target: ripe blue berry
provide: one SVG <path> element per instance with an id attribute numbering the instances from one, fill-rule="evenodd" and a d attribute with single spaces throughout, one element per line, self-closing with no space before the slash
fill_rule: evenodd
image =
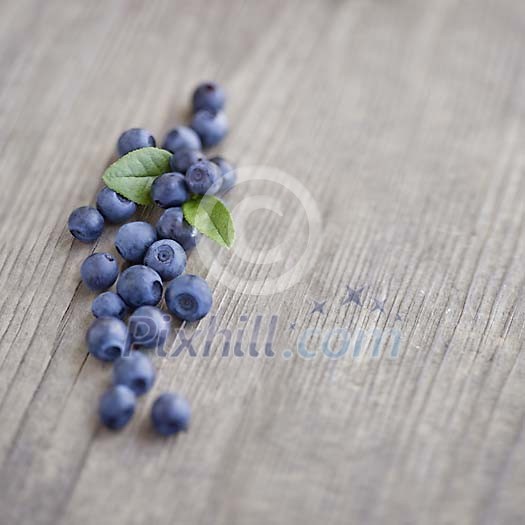
<path id="1" fill-rule="evenodd" d="M 119 228 L 115 240 L 115 246 L 118 252 L 124 259 L 134 263 L 142 262 L 146 252 L 150 245 L 157 240 L 157 235 L 155 230 L 149 223 L 141 221 L 136 221 L 124 225 Z"/>
<path id="2" fill-rule="evenodd" d="M 128 330 L 130 343 L 133 347 L 148 348 L 162 348 L 170 332 L 171 320 L 170 316 L 162 311 L 158 308 L 151 306 L 141 306 L 130 316 Z"/>
<path id="3" fill-rule="evenodd" d="M 228 132 L 229 127 L 227 118 L 224 112 L 221 111 L 215 112 L 203 109 L 196 112 L 192 119 L 191 126 L 200 138 L 204 148 L 212 147 L 216 145 L 224 139 Z"/>
<path id="4" fill-rule="evenodd" d="M 129 356 L 123 356 L 116 360 L 113 366 L 113 385 L 124 385 L 133 391 L 136 396 L 141 396 L 151 389 L 155 380 L 156 372 L 151 360 L 145 354 L 138 352 L 131 352 Z"/>
<path id="5" fill-rule="evenodd" d="M 144 261 L 145 265 L 155 270 L 160 275 L 163 280 L 170 280 L 178 276 L 184 272 L 186 265 L 186 254 L 182 246 L 174 240 L 168 239 L 161 239 L 151 245 L 146 254 Z"/>
<path id="6" fill-rule="evenodd" d="M 92 304 L 92 312 L 94 316 L 98 318 L 103 317 L 114 317 L 122 319 L 126 313 L 127 307 L 123 300 L 114 292 L 107 291 L 102 293 L 95 298 Z"/>
<path id="7" fill-rule="evenodd" d="M 88 206 L 83 206 L 74 210 L 69 217 L 68 222 L 68 227 L 72 235 L 77 239 L 83 242 L 88 243 L 92 242 L 99 238 L 104 228 L 104 218 L 95 208 Z"/>
<path id="8" fill-rule="evenodd" d="M 112 430 L 118 430 L 124 427 L 131 419 L 135 411 L 136 403 L 136 399 L 135 395 L 131 389 L 124 385 L 115 385 L 105 392 L 101 398 L 99 406 L 99 416 L 103 424 L 108 428 Z"/>
<path id="9" fill-rule="evenodd" d="M 191 165 L 206 158 L 200 150 L 192 149 L 179 149 L 174 153 L 170 159 L 170 167 L 174 172 L 185 173 Z"/>
<path id="10" fill-rule="evenodd" d="M 162 281 L 158 273 L 146 266 L 140 265 L 136 265 L 128 268 L 122 272 L 117 282 L 117 293 L 125 302 L 129 307 L 136 308 L 143 305 L 156 305 L 161 300 L 163 288 Z"/>
<path id="11" fill-rule="evenodd" d="M 189 199 L 189 193 L 185 181 L 184 175 L 174 172 L 172 173 L 166 173 L 156 178 L 153 183 L 151 189 L 151 194 L 152 198 L 157 205 L 163 208 L 181 205 Z"/>
<path id="12" fill-rule="evenodd" d="M 236 172 L 235 167 L 223 158 L 219 156 L 217 156 L 209 160 L 219 167 L 221 174 L 221 186 L 218 193 L 225 193 L 231 189 L 235 185 L 237 181 L 237 176 Z"/>
<path id="13" fill-rule="evenodd" d="M 200 233 L 192 226 L 184 220 L 182 209 L 179 207 L 174 207 L 166 210 L 161 216 L 156 226 L 158 235 L 160 238 L 171 239 L 177 242 L 187 251 L 188 251 L 195 247 L 200 237 Z"/>
<path id="14" fill-rule="evenodd" d="M 200 150 L 202 146 L 199 136 L 191 128 L 184 126 L 180 126 L 168 132 L 164 142 L 163 149 L 167 150 L 174 153 L 178 150 L 183 149 Z"/>
<path id="15" fill-rule="evenodd" d="M 117 278 L 119 270 L 117 262 L 111 254 L 107 253 L 94 253 L 86 258 L 82 264 L 80 269 L 81 277 L 85 285 L 92 290 L 97 291 L 105 290 L 113 285 Z"/>
<path id="16" fill-rule="evenodd" d="M 203 109 L 213 111 L 218 111 L 224 108 L 226 97 L 223 89 L 217 84 L 213 82 L 207 82 L 199 85 L 195 90 L 192 97 L 193 111 L 198 111 Z"/>
<path id="17" fill-rule="evenodd" d="M 159 433 L 164 436 L 169 436 L 179 432 L 188 430 L 191 418 L 191 409 L 187 400 L 181 396 L 173 393 L 164 393 L 157 398 L 152 407 L 151 415 L 154 428 Z"/>
<path id="18" fill-rule="evenodd" d="M 98 193 L 96 202 L 97 204 L 97 208 L 104 218 L 110 222 L 116 224 L 124 222 L 130 218 L 135 212 L 137 207 L 135 203 L 125 198 L 109 188 L 105 187 Z"/>
<path id="19" fill-rule="evenodd" d="M 154 138 L 148 130 L 141 128 L 133 128 L 122 133 L 118 140 L 117 146 L 118 154 L 122 157 L 131 151 L 147 147 L 155 147 L 156 143 Z"/>
<path id="20" fill-rule="evenodd" d="M 185 321 L 196 321 L 204 317 L 210 311 L 212 304 L 212 295 L 208 284 L 199 276 L 187 274 L 183 274 L 172 281 L 167 287 L 165 296 L 166 304 L 169 310 L 178 318 Z"/>
<path id="21" fill-rule="evenodd" d="M 220 170 L 216 164 L 207 160 L 202 160 L 190 166 L 186 173 L 186 184 L 190 192 L 193 193 L 203 195 L 207 193 L 215 193 L 220 188 L 221 184 Z"/>
<path id="22" fill-rule="evenodd" d="M 119 319 L 112 317 L 106 317 L 104 318 L 98 318 L 94 320 L 88 330 L 86 338 L 89 352 L 97 358 L 104 361 L 113 361 L 122 355 L 126 347 L 128 333 L 125 323 Z"/>

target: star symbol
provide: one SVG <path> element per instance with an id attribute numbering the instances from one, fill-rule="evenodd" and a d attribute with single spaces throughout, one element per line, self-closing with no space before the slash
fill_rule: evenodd
<path id="1" fill-rule="evenodd" d="M 314 301 L 314 307 L 311 312 L 311 314 L 315 313 L 316 312 L 320 313 L 324 313 L 324 307 L 327 301 L 319 302 L 315 300 Z"/>
<path id="2" fill-rule="evenodd" d="M 373 312 L 379 309 L 380 313 L 384 313 L 384 310 L 386 299 L 382 300 L 382 301 L 375 298 L 372 300 L 374 301 L 374 305 L 372 309 L 372 313 Z"/>
<path id="3" fill-rule="evenodd" d="M 294 322 L 289 324 L 289 331 L 291 331 L 295 330 L 296 326 L 296 322 Z"/>
<path id="4" fill-rule="evenodd" d="M 398 314 L 400 313 L 396 313 L 395 321 L 402 321 L 402 319 L 400 315 Z"/>
<path id="5" fill-rule="evenodd" d="M 365 288 L 364 286 L 359 289 L 356 290 L 347 285 L 346 287 L 347 289 L 347 294 L 346 298 L 343 299 L 342 304 L 343 305 L 349 304 L 353 302 L 359 306 L 362 306 L 361 298 L 360 296 L 362 292 L 363 292 Z"/>

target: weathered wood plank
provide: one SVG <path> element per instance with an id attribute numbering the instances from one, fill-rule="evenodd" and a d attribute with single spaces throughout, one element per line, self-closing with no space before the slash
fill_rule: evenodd
<path id="1" fill-rule="evenodd" d="M 74 2 L 25 0 L 0 4 L 0 175 L 4 190 L 0 196 L 0 511 L 5 523 L 252 523 L 522 523 L 525 481 L 524 444 L 524 235 L 525 202 L 523 101 L 525 46 L 525 6 L 511 0 L 450 1 L 214 2 Z M 232 205 L 265 192 L 284 214 L 257 212 L 246 220 L 237 253 L 219 253 L 211 268 L 195 253 L 190 259 L 190 269 L 207 277 L 214 290 L 215 308 L 221 327 L 250 334 L 260 314 L 264 334 L 276 314 L 275 357 L 222 357 L 220 339 L 207 357 L 192 357 L 187 350 L 174 359 L 156 358 L 159 380 L 127 430 L 114 436 L 98 426 L 95 403 L 109 381 L 109 368 L 86 356 L 83 337 L 89 323 L 91 295 L 79 284 L 78 266 L 91 250 L 111 249 L 115 228 L 108 228 L 94 248 L 73 242 L 64 224 L 72 208 L 93 201 L 120 130 L 136 125 L 149 126 L 158 136 L 187 117 L 187 98 L 196 81 L 216 78 L 227 86 L 232 132 L 220 152 L 239 163 L 242 175 L 253 166 L 277 168 L 309 190 L 322 219 L 318 258 L 299 283 L 273 295 L 257 295 L 263 284 L 292 266 L 304 250 L 308 219 L 294 194 L 281 185 L 247 183 L 231 194 Z M 190 433 L 175 440 L 158 440 L 149 429 L 149 408 L 157 393 L 172 388 L 191 399 L 195 419 Z M 323 340 L 334 328 L 352 333 L 350 352 L 337 360 L 323 355 Z M 188 330 L 201 353 L 209 319 Z M 297 346 L 306 332 L 307 350 L 317 352 L 313 359 L 300 357 Z M 285 256 L 280 264 L 263 264 L 271 247 Z M 374 332 L 383 335 L 380 356 L 373 358 Z M 361 340 L 361 356 L 350 356 Z M 343 342 L 333 334 L 334 349 Z"/>

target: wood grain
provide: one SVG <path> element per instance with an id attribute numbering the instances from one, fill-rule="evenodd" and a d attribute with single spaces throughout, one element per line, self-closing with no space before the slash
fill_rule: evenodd
<path id="1" fill-rule="evenodd" d="M 0 3 L 0 243 L 0 513 L 4 524 L 258 524 L 353 523 L 522 524 L 525 477 L 524 265 L 525 171 L 525 4 L 511 0 L 285 1 L 120 1 L 104 2 L 11 0 Z M 296 262 L 308 223 L 299 201 L 283 214 L 257 212 L 245 223 L 245 242 L 235 254 L 220 253 L 212 268 L 193 255 L 188 269 L 209 278 L 222 328 L 252 327 L 258 313 L 266 330 L 272 315 L 278 316 L 273 357 L 222 357 L 216 346 L 208 358 L 183 351 L 176 359 L 155 358 L 159 379 L 127 429 L 115 435 L 100 428 L 96 415 L 97 400 L 109 381 L 110 368 L 87 357 L 83 336 L 89 324 L 92 295 L 79 284 L 78 265 L 93 250 L 111 249 L 116 228 L 109 226 L 94 247 L 74 243 L 66 227 L 67 215 L 76 207 L 93 201 L 121 130 L 143 124 L 159 136 L 187 118 L 189 93 L 198 81 L 210 78 L 222 82 L 228 90 L 232 132 L 219 151 L 243 168 L 275 167 L 307 187 L 323 220 L 313 267 L 293 286 L 272 295 L 258 295 L 261 285 Z M 149 427 L 149 407 L 157 394 L 169 388 L 185 393 L 192 403 L 194 419 L 190 433 L 173 440 L 156 439 Z M 362 356 L 330 359 L 322 352 L 323 337 L 334 328 L 364 335 Z M 246 185 L 230 198 L 235 204 L 264 189 L 274 202 L 288 202 L 284 185 Z M 399 335 L 399 356 L 370 357 L 373 330 L 378 330 L 389 350 Z M 287 256 L 277 265 L 267 265 L 263 255 L 286 238 Z M 316 358 L 302 359 L 296 346 L 307 330 L 318 330 L 307 341 Z M 196 327 L 184 327 L 189 336 L 208 327 L 206 319 Z M 346 305 L 347 287 L 362 292 Z M 153 220 L 156 213 L 142 210 L 137 216 Z M 325 302 L 323 311 L 312 312 L 314 301 Z M 195 335 L 195 348 L 202 351 L 203 336 Z"/>

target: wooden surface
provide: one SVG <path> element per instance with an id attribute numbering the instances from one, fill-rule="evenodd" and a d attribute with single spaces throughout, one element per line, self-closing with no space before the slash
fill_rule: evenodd
<path id="1" fill-rule="evenodd" d="M 525 3 L 515 0 L 217 1 L 103 2 L 12 0 L 0 3 L 0 215 L 0 236 L 0 520 L 2 524 L 378 524 L 523 524 L 525 479 L 524 234 L 525 198 Z M 116 138 L 127 126 L 146 125 L 159 136 L 187 117 L 189 92 L 198 81 L 211 78 L 227 86 L 232 132 L 219 151 L 242 166 L 276 167 L 309 189 L 322 216 L 322 234 L 314 238 L 320 250 L 314 265 L 295 285 L 273 295 L 257 295 L 257 286 L 295 261 L 301 240 L 278 265 L 244 260 L 242 251 L 254 245 L 260 256 L 289 232 L 305 232 L 306 214 L 257 211 L 248 222 L 237 255 L 220 253 L 221 271 L 215 272 L 194 255 L 188 269 L 207 277 L 214 291 L 214 312 L 232 331 L 262 315 L 265 327 L 273 315 L 279 316 L 274 341 L 275 357 L 192 356 L 186 351 L 171 359 L 156 358 L 159 375 L 154 391 L 141 401 L 132 425 L 115 435 L 98 426 L 96 401 L 109 382 L 110 368 L 86 356 L 84 334 L 91 320 L 91 295 L 79 283 L 78 265 L 92 250 L 111 249 L 116 228 L 108 228 L 95 247 L 73 242 L 65 225 L 71 209 L 94 201 L 103 169 L 113 157 Z M 184 393 L 192 403 L 194 418 L 190 433 L 173 440 L 158 439 L 149 429 L 149 408 L 156 394 L 169 388 Z M 320 332 L 337 328 L 368 334 L 377 329 L 391 342 L 399 339 L 398 355 L 329 358 L 322 352 Z M 294 346 L 309 328 L 314 359 L 303 359 Z M 231 199 L 245 199 L 251 192 L 249 183 Z M 276 202 L 287 193 L 273 185 Z"/>

